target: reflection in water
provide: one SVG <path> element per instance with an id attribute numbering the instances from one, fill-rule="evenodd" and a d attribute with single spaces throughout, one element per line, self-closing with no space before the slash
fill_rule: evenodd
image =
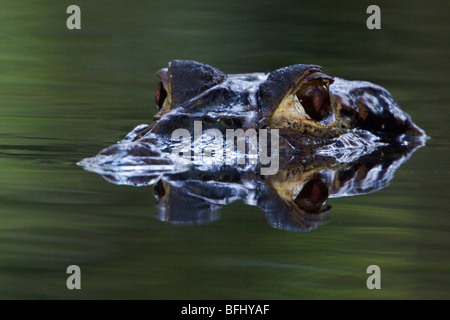
<path id="1" fill-rule="evenodd" d="M 280 168 L 277 174 L 270 176 L 263 176 L 254 168 L 240 168 L 236 166 L 195 166 L 179 163 L 149 144 L 121 142 L 106 149 L 96 157 L 86 159 L 79 163 L 86 169 L 102 174 L 105 179 L 112 183 L 122 185 L 145 186 L 154 185 L 154 191 L 157 201 L 158 219 L 177 224 L 201 224 L 218 219 L 217 210 L 223 206 L 240 199 L 248 205 L 260 207 L 264 212 L 267 223 L 275 228 L 291 231 L 310 231 L 325 223 L 331 207 L 326 201 L 330 198 L 367 194 L 382 189 L 393 179 L 394 173 L 410 156 L 414 151 L 422 146 L 421 142 L 400 146 L 384 146 L 368 153 L 342 158 L 329 155 L 315 155 L 293 154 L 280 156 Z M 120 166 L 115 164 L 120 160 Z"/>

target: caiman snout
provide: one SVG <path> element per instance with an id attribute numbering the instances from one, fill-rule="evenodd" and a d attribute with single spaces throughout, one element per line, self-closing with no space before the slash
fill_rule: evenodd
<path id="1" fill-rule="evenodd" d="M 361 81 L 347 81 L 336 77 L 334 82 L 330 87 L 330 93 L 334 102 L 337 113 L 337 117 L 340 118 L 341 125 L 348 128 L 356 128 L 369 131 L 387 141 L 401 141 L 407 137 L 411 139 L 425 136 L 425 132 L 414 123 L 408 114 L 402 111 L 389 92 L 385 89 L 369 82 Z"/>

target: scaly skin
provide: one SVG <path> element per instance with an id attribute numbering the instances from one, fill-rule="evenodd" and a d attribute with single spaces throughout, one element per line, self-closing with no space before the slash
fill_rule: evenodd
<path id="1" fill-rule="evenodd" d="M 257 73 L 240 75 L 227 75 L 212 67 L 198 62 L 177 60 L 169 64 L 169 68 L 161 69 L 157 74 L 161 81 L 156 94 L 160 110 L 154 117 L 154 121 L 147 130 L 153 134 L 168 135 L 176 128 L 185 128 L 193 132 L 193 121 L 202 121 L 204 129 L 215 128 L 222 130 L 241 128 L 245 130 L 251 128 L 277 128 L 288 132 L 291 140 L 332 139 L 349 132 L 368 131 L 372 137 L 388 143 L 397 143 L 405 140 L 416 140 L 424 137 L 424 131 L 415 125 L 407 114 L 401 110 L 387 90 L 368 82 L 356 81 L 348 81 L 338 78 L 334 78 L 323 73 L 321 67 L 312 65 L 295 65 L 279 69 L 268 74 Z"/>
<path id="2" fill-rule="evenodd" d="M 326 75 L 318 65 L 295 65 L 279 69 L 268 74 L 260 73 L 228 75 L 210 66 L 198 62 L 176 60 L 157 73 L 159 78 L 155 98 L 158 109 L 151 124 L 140 125 L 130 132 L 124 140 L 103 150 L 96 156 L 79 162 L 85 169 L 99 173 L 112 183 L 139 186 L 155 185 L 160 219 L 177 223 L 203 223 L 214 219 L 213 212 L 222 206 L 239 199 L 250 205 L 255 205 L 263 209 L 269 224 L 276 228 L 295 231 L 308 231 L 323 223 L 330 208 L 326 202 L 328 198 L 368 193 L 384 188 L 393 177 L 393 173 L 415 150 L 423 145 L 426 137 L 424 131 L 414 124 L 409 116 L 400 109 L 388 91 L 369 82 L 344 80 Z M 259 175 L 258 166 L 221 165 L 187 165 L 171 152 L 174 145 L 170 135 L 177 129 L 185 129 L 194 136 L 194 121 L 201 122 L 203 131 L 216 128 L 225 135 L 227 129 L 279 129 L 279 171 L 270 177 Z"/>

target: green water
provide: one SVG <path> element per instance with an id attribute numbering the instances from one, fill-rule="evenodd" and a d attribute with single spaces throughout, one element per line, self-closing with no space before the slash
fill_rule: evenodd
<path id="1" fill-rule="evenodd" d="M 0 2 L 0 298 L 70 298 L 229 299 L 342 299 L 346 298 L 389 299 L 450 298 L 448 192 L 448 161 L 449 41 L 448 4 L 443 1 L 412 1 L 378 2 L 382 13 L 382 30 L 367 30 L 366 25 L 368 1 L 333 2 L 329 1 L 222 1 L 86 1 L 5 1 Z M 274 229 L 264 223 L 262 210 L 237 202 L 221 209 L 221 219 L 203 226 L 183 226 L 167 224 L 156 219 L 152 189 L 112 185 L 98 175 L 83 170 L 75 163 L 118 141 L 138 124 L 149 122 L 156 110 L 153 100 L 154 72 L 174 59 L 191 59 L 208 63 L 228 73 L 268 71 L 294 63 L 312 63 L 322 65 L 328 74 L 348 79 L 368 80 L 386 87 L 402 107 L 433 138 L 398 170 L 389 187 L 369 195 L 329 200 L 333 208 L 329 223 L 309 233 L 292 233 Z M 71 4 L 80 5 L 82 12 L 82 30 L 67 30 L 65 9 Z M 79 264 L 82 272 L 82 290 L 66 289 L 66 267 Z M 382 290 L 368 290 L 366 268 L 372 264 L 380 265 L 382 275 Z"/>

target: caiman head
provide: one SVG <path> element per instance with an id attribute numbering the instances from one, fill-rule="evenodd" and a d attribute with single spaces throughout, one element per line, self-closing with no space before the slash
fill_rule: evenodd
<path id="1" fill-rule="evenodd" d="M 320 66 L 300 64 L 285 67 L 269 73 L 256 73 L 236 75 L 228 75 L 208 65 L 193 61 L 175 60 L 167 67 L 156 72 L 160 80 L 156 89 L 155 100 L 159 110 L 154 117 L 154 122 L 143 132 L 134 138 L 139 140 L 147 132 L 158 134 L 169 134 L 176 128 L 184 128 L 193 131 L 193 121 L 202 121 L 204 129 L 211 128 L 224 129 L 231 128 L 254 129 L 265 128 L 280 129 L 282 134 L 293 148 L 301 149 L 303 144 L 323 145 L 347 133 L 343 146 L 360 143 L 365 140 L 378 141 L 386 143 L 399 143 L 421 141 L 425 136 L 424 131 L 414 124 L 409 115 L 402 111 L 387 90 L 370 82 L 360 81 L 348 81 L 325 74 Z"/>
<path id="2" fill-rule="evenodd" d="M 272 72 L 228 75 L 208 65 L 194 61 L 176 60 L 157 72 L 159 79 L 156 89 L 155 99 L 158 110 L 150 125 L 140 125 L 130 132 L 124 140 L 103 150 L 95 157 L 83 160 L 80 164 L 88 170 L 100 173 L 135 170 L 146 171 L 157 177 L 160 170 L 175 172 L 186 169 L 184 160 L 176 156 L 176 142 L 171 139 L 175 130 L 182 129 L 195 138 L 197 132 L 196 125 L 201 124 L 201 130 L 215 129 L 225 135 L 228 129 L 236 129 L 260 131 L 264 129 L 279 131 L 279 155 L 282 163 L 281 155 L 294 156 L 308 162 L 314 161 L 319 157 L 328 157 L 343 162 L 351 162 L 380 148 L 388 146 L 400 153 L 423 145 L 426 137 L 424 131 L 414 124 L 409 115 L 402 111 L 387 90 L 371 83 L 362 81 L 348 81 L 326 75 L 320 66 L 298 64 L 279 69 Z M 257 170 L 251 166 L 244 170 Z"/>
<path id="3" fill-rule="evenodd" d="M 101 151 L 96 157 L 84 159 L 79 164 L 88 170 L 99 173 L 112 183 L 139 186 L 155 185 L 161 219 L 178 223 L 194 223 L 212 220 L 211 212 L 238 199 L 262 208 L 271 226 L 288 230 L 310 230 L 320 225 L 330 208 L 326 203 L 328 198 L 366 193 L 381 189 L 392 179 L 393 172 L 416 149 L 422 146 L 426 136 L 423 130 L 414 124 L 409 115 L 402 111 L 387 90 L 371 83 L 362 81 L 349 81 L 327 75 L 320 66 L 298 64 L 279 69 L 272 72 L 228 75 L 208 65 L 193 61 L 176 60 L 156 73 L 159 78 L 155 98 L 158 109 L 151 124 L 138 126 L 120 142 Z M 279 170 L 273 177 L 258 173 L 257 166 L 213 165 L 193 166 L 171 152 L 172 134 L 175 130 L 184 129 L 195 136 L 197 123 L 202 123 L 202 130 L 217 129 L 226 134 L 226 129 L 278 129 L 280 139 Z"/>

